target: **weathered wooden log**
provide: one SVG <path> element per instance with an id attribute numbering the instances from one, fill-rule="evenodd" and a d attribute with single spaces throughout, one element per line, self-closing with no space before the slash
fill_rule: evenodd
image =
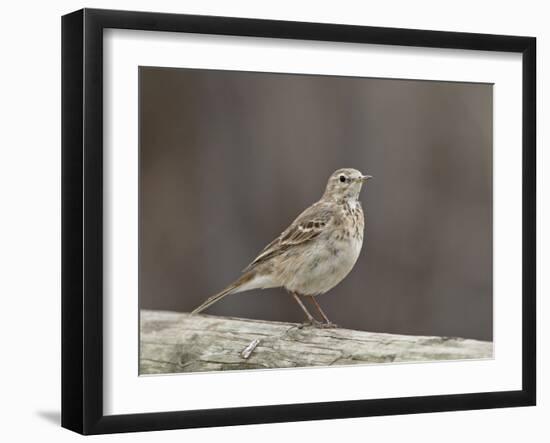
<path id="1" fill-rule="evenodd" d="M 278 368 L 416 361 L 483 359 L 492 357 L 493 343 L 469 339 L 431 336 L 410 336 L 341 329 L 323 329 L 291 323 L 274 322 L 161 311 L 141 310 L 140 374 L 151 374 L 268 368 Z"/>

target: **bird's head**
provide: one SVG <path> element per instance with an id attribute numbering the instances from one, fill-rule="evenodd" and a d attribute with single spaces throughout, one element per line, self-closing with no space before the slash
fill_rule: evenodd
<path id="1" fill-rule="evenodd" d="M 329 178 L 323 198 L 337 200 L 345 200 L 349 199 L 356 200 L 359 196 L 363 183 L 373 177 L 369 175 L 364 175 L 358 170 L 351 168 L 343 168 L 335 171 Z"/>

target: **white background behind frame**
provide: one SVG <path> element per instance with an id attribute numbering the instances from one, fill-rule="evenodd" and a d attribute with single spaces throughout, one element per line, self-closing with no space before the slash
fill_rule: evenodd
<path id="1" fill-rule="evenodd" d="M 548 298 L 539 295 L 550 293 L 550 273 L 542 271 L 550 268 L 550 230 L 540 228 L 550 224 L 550 157 L 546 152 L 550 117 L 550 88 L 543 86 L 543 79 L 550 78 L 550 28 L 548 24 L 548 4 L 537 0 L 515 2 L 467 0 L 452 5 L 435 0 L 398 0 L 377 3 L 346 0 L 323 2 L 316 0 L 261 2 L 254 0 L 187 0 L 175 3 L 171 0 L 156 0 L 154 7 L 150 0 L 97 0 L 53 0 L 49 2 L 30 0 L 26 2 L 7 2 L 3 10 L 5 17 L 25 17 L 25 27 L 33 32 L 21 32 L 21 20 L 5 20 L 0 30 L 3 44 L 3 66 L 14 67 L 0 71 L 3 86 L 0 114 L 9 120 L 0 133 L 3 148 L 0 152 L 0 192 L 3 202 L 3 216 L 0 220 L 0 263 L 5 271 L 0 280 L 0 293 L 7 297 L 8 313 L 26 312 L 26 321 L 33 328 L 21 328 L 21 315 L 5 315 L 0 325 L 0 340 L 4 355 L 17 364 L 4 365 L 0 379 L 0 412 L 7 417 L 0 432 L 6 441 L 54 441 L 60 443 L 80 441 L 85 439 L 60 427 L 60 319 L 61 315 L 60 206 L 61 167 L 60 156 L 61 87 L 60 16 L 83 6 L 135 10 L 152 10 L 176 13 L 203 14 L 306 21 L 533 36 L 537 36 L 537 152 L 538 227 L 537 292 L 538 374 L 548 373 L 550 366 L 550 322 L 539 321 L 550 316 Z M 550 385 L 543 376 L 538 378 L 536 407 L 513 408 L 283 423 L 96 436 L 94 442 L 170 443 L 182 440 L 223 443 L 273 443 L 312 440 L 318 443 L 339 441 L 346 434 L 372 441 L 440 443 L 444 436 L 446 443 L 463 443 L 471 440 L 509 442 L 546 442 L 548 438 L 548 417 L 550 413 Z"/>
<path id="2" fill-rule="evenodd" d="M 368 45 L 120 30 L 106 30 L 104 34 L 104 339 L 104 408 L 106 414 L 114 414 L 325 401 L 509 390 L 521 389 L 521 187 L 509 177 L 521 177 L 521 54 Z M 138 337 L 137 333 L 138 305 L 138 218 L 138 69 L 139 65 L 254 71 L 483 82 L 495 83 L 494 90 L 494 316 L 495 360 L 477 361 L 348 366 L 340 368 L 314 368 L 173 375 L 169 376 L 137 377 Z"/>

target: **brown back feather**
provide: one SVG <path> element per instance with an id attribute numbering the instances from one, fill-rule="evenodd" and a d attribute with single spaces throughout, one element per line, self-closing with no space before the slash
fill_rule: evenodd
<path id="1" fill-rule="evenodd" d="M 319 236 L 333 221 L 335 212 L 333 208 L 333 203 L 321 200 L 308 208 L 298 216 L 286 230 L 278 237 L 264 248 L 261 252 L 242 272 L 246 272 L 267 261 L 285 252 L 292 247 L 303 244 L 312 240 Z"/>

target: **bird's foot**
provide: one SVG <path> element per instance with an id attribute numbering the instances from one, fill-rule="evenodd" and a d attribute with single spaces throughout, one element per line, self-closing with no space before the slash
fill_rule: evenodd
<path id="1" fill-rule="evenodd" d="M 323 329 L 335 329 L 339 327 L 338 325 L 329 321 L 330 322 L 322 322 L 315 319 L 310 319 L 312 320 L 307 320 L 298 327 L 301 329 L 305 327 L 313 327 Z"/>
<path id="2" fill-rule="evenodd" d="M 305 320 L 299 327 L 301 329 L 305 327 L 311 327 L 322 328 L 324 324 L 324 323 L 312 318 L 312 319 Z"/>
<path id="3" fill-rule="evenodd" d="M 326 329 L 335 329 L 339 327 L 338 325 L 329 321 L 330 322 L 320 323 L 320 326 L 318 326 L 318 327 Z"/>

